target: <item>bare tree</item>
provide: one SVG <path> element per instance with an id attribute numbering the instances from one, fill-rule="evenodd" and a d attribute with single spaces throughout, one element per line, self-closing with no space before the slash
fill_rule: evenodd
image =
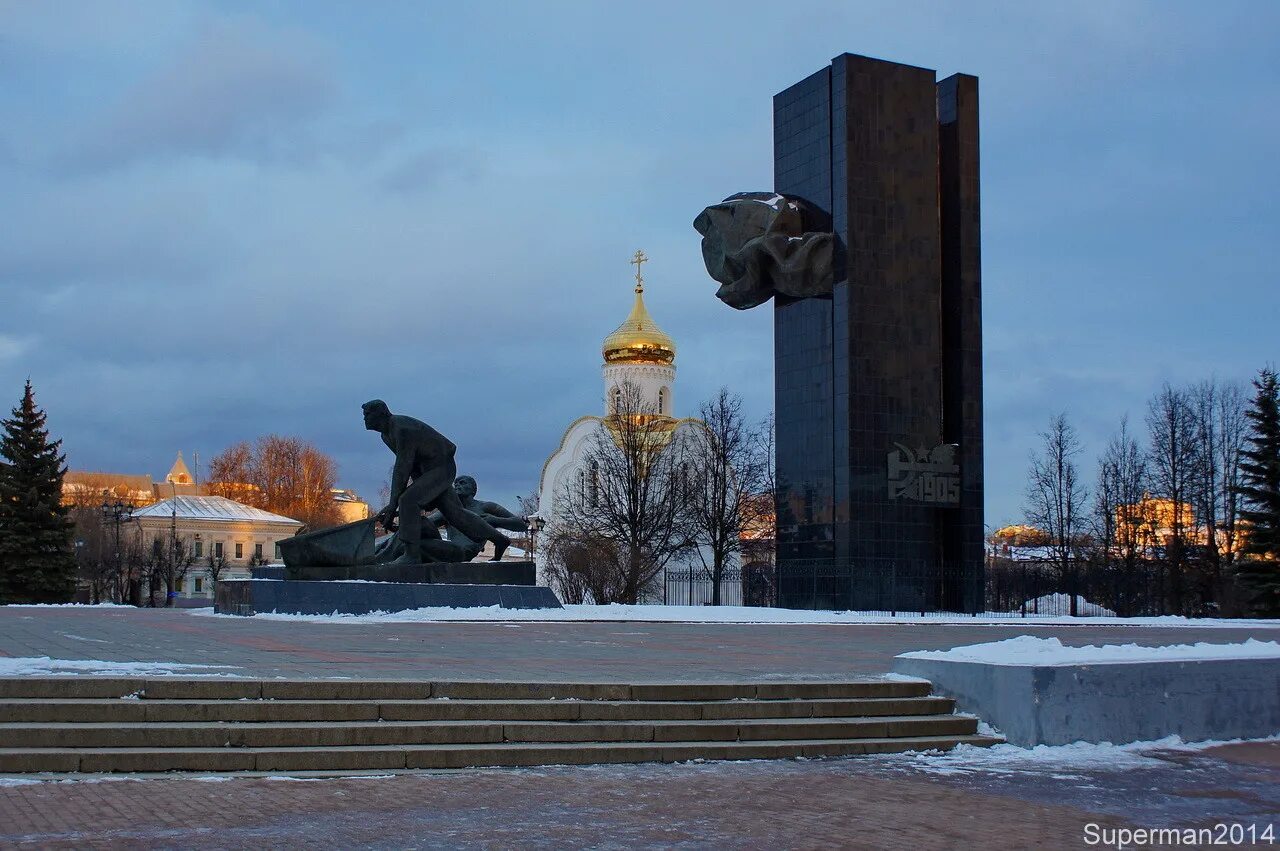
<path id="1" fill-rule="evenodd" d="M 1142 507 L 1147 491 L 1147 460 L 1142 448 L 1131 434 L 1126 416 L 1121 422 L 1120 429 L 1107 446 L 1099 459 L 1098 482 L 1094 495 L 1095 517 L 1095 537 L 1107 559 L 1117 557 L 1127 568 L 1132 569 L 1140 558 L 1147 535 L 1144 528 L 1146 517 Z"/>
<path id="2" fill-rule="evenodd" d="M 690 486 L 685 496 L 691 537 L 698 546 L 695 550 L 712 583 L 712 605 L 721 605 L 721 588 L 726 567 L 733 557 L 742 553 L 745 533 L 758 527 L 765 509 L 760 494 L 769 476 L 769 458 L 761 452 L 761 439 L 742 416 L 742 399 L 722 387 L 717 396 L 700 406 L 701 427 L 692 430 L 684 449 Z"/>
<path id="3" fill-rule="evenodd" d="M 1196 421 L 1196 469 L 1192 478 L 1195 510 L 1204 527 L 1203 549 L 1207 570 L 1206 597 L 1216 601 L 1222 589 L 1223 572 L 1233 561 L 1237 545 L 1236 522 L 1238 510 L 1241 454 L 1245 438 L 1247 420 L 1245 416 L 1246 401 L 1241 384 L 1212 378 L 1192 386 L 1189 393 Z"/>
<path id="4" fill-rule="evenodd" d="M 301 521 L 312 529 L 336 525 L 341 519 L 332 492 L 336 478 L 336 462 L 312 445 L 298 438 L 270 435 L 259 438 L 254 444 L 240 443 L 226 449 L 212 460 L 209 466 L 209 492 Z"/>
<path id="5" fill-rule="evenodd" d="M 1147 423 L 1150 434 L 1150 471 L 1153 488 L 1160 496 L 1169 500 L 1168 529 L 1162 540 L 1165 565 L 1169 573 L 1171 602 L 1175 613 L 1182 614 L 1185 608 L 1185 573 L 1189 544 L 1196 530 L 1192 502 L 1199 463 L 1200 444 L 1196 414 L 1190 394 L 1165 383 L 1160 391 L 1149 401 Z"/>
<path id="6" fill-rule="evenodd" d="M 205 570 L 209 576 L 212 589 L 216 592 L 216 587 L 227 567 L 227 559 L 225 553 L 216 553 L 211 550 L 205 560 Z"/>
<path id="7" fill-rule="evenodd" d="M 114 588 L 114 575 L 117 565 L 115 555 L 113 531 L 100 506 L 73 504 L 69 514 L 73 524 L 73 541 L 79 579 L 89 586 L 89 602 L 96 604 L 110 599 Z"/>
<path id="8" fill-rule="evenodd" d="M 1078 615 L 1078 577 L 1080 533 L 1085 519 L 1083 515 L 1087 492 L 1080 482 L 1075 460 L 1082 450 L 1077 434 L 1063 413 L 1052 418 L 1046 431 L 1040 433 L 1042 445 L 1039 453 L 1032 453 L 1025 509 L 1027 521 L 1045 532 L 1049 540 L 1048 546 L 1054 566 L 1061 576 L 1070 594 L 1070 615 Z"/>
<path id="9" fill-rule="evenodd" d="M 676 429 L 677 421 L 659 413 L 656 405 L 645 400 L 638 386 L 626 381 L 617 388 L 611 412 L 585 448 L 576 479 L 566 483 L 557 495 L 556 524 L 560 527 L 555 534 L 567 535 L 580 542 L 589 541 L 599 553 L 614 553 L 612 559 L 602 561 L 600 569 L 611 573 L 592 591 L 596 603 L 634 603 L 656 583 L 668 565 L 687 552 L 691 544 L 684 498 L 689 477 Z"/>
<path id="10" fill-rule="evenodd" d="M 541 546 L 543 554 L 543 569 L 549 585 L 564 602 L 572 604 L 614 599 L 619 595 L 618 578 L 625 574 L 624 566 L 620 562 L 618 548 L 609 540 L 589 535 L 558 523 L 548 531 Z"/>
<path id="11" fill-rule="evenodd" d="M 177 591 L 184 581 L 189 570 L 196 560 L 189 543 L 171 532 L 154 537 L 148 555 L 143 564 L 143 573 L 149 579 L 148 586 L 151 590 L 151 599 L 148 605 L 154 605 L 154 592 L 162 586 L 165 593 L 165 607 L 173 607 Z"/>

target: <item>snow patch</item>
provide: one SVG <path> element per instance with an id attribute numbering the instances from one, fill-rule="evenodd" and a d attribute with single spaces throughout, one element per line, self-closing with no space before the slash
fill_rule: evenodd
<path id="1" fill-rule="evenodd" d="M 48 604 L 8 604 L 0 605 L 0 608 L 20 609 L 31 608 L 91 608 L 95 609 L 106 608 L 112 608 L 131 609 L 136 607 L 126 604 L 119 604 L 107 602 L 97 603 L 98 604 L 78 603 Z"/>
<path id="2" fill-rule="evenodd" d="M 343 624 L 422 623 L 464 621 L 489 621 L 511 623 L 536 621 L 547 622 L 649 622 L 812 625 L 819 624 L 883 624 L 996 625 L 1017 628 L 1032 623 L 1039 625 L 1105 625 L 1213 628 L 1238 628 L 1258 627 L 1280 629 L 1280 620 L 1204 618 L 1198 619 L 1170 616 L 1125 618 L 1016 615 L 1011 613 L 986 613 L 977 616 L 947 613 L 936 614 L 799 610 L 740 606 L 588 605 L 570 605 L 556 609 L 510 609 L 497 606 L 456 608 L 432 607 L 392 612 L 380 611 L 357 615 L 336 613 L 326 614 L 259 613 L 252 616 L 262 619 Z M 182 610 L 192 616 L 238 618 L 243 616 L 216 613 L 208 609 Z"/>
<path id="3" fill-rule="evenodd" d="M 1280 659 L 1280 644 L 1275 641 L 1261 641 L 1251 638 L 1243 642 L 1230 644 L 1199 643 L 1150 647 L 1136 644 L 1072 646 L 1065 645 L 1057 638 L 1041 638 L 1026 635 L 999 641 L 963 646 L 945 650 L 915 651 L 899 654 L 898 658 L 924 659 L 1020 666 L 1049 666 L 1229 659 Z"/>
<path id="4" fill-rule="evenodd" d="M 1028 749 L 1006 743 L 984 748 L 963 743 L 946 752 L 930 751 L 888 755 L 872 758 L 906 765 L 929 773 L 948 775 L 983 773 L 1013 773 L 1025 771 L 1070 770 L 1116 771 L 1160 765 L 1163 761 L 1150 752 L 1163 751 L 1193 752 L 1228 744 L 1280 741 L 1280 736 L 1248 740 L 1184 742 L 1179 736 L 1174 735 L 1158 740 L 1123 744 L 1078 742 L 1064 745 L 1039 745 Z M 986 735 L 1000 735 L 988 725 L 979 724 L 979 733 Z"/>
<path id="5" fill-rule="evenodd" d="M 118 675 L 122 674 L 152 676 L 201 676 L 234 677 L 239 675 L 227 673 L 192 673 L 200 670 L 233 668 L 238 666 L 192 664 L 173 662 L 119 662 L 96 660 L 72 660 L 54 659 L 47 657 L 26 657 L 0 658 L 0 676 L 101 675 Z"/>

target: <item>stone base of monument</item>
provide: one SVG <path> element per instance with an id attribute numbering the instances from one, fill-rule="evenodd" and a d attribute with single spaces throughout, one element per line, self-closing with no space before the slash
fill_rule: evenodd
<path id="1" fill-rule="evenodd" d="M 253 578 L 220 580 L 215 589 L 215 612 L 247 616 L 262 612 L 314 615 L 333 614 L 366 614 L 379 611 L 392 612 L 431 607 L 498 607 L 514 609 L 562 608 L 561 603 L 549 588 L 536 585 L 534 562 L 473 562 L 420 564 L 269 568 L 254 569 Z"/>
<path id="2" fill-rule="evenodd" d="M 399 564 L 377 564 L 338 566 L 287 566 L 282 578 L 290 580 L 311 581 L 359 580 L 378 582 L 481 585 L 507 585 L 532 586 L 536 584 L 535 562 L 530 561 Z"/>
<path id="3" fill-rule="evenodd" d="M 941 659 L 897 657 L 894 672 L 931 680 L 939 693 L 955 699 L 959 710 L 975 714 L 995 726 L 1010 743 L 1026 747 L 1069 744 L 1080 741 L 1122 743 L 1157 740 L 1174 734 L 1186 741 L 1224 740 L 1273 736 L 1280 730 L 1280 659 L 1272 658 L 1093 663 L 1089 664 L 1005 664 Z"/>

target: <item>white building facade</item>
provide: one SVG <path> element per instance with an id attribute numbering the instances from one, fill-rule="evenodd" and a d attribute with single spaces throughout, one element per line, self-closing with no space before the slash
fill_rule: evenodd
<path id="1" fill-rule="evenodd" d="M 601 414 L 584 414 L 569 425 L 555 450 L 544 463 L 539 483 L 537 516 L 549 531 L 554 529 L 561 513 L 558 505 L 570 493 L 584 493 L 592 474 L 586 467 L 593 444 L 606 430 L 606 419 L 618 409 L 623 386 L 631 385 L 638 390 L 643 408 L 655 412 L 670 423 L 671 439 L 680 440 L 687 429 L 700 427 L 700 420 L 675 417 L 676 346 L 673 339 L 659 328 L 649 313 L 644 300 L 644 284 L 639 265 L 646 261 L 642 251 L 631 262 L 637 266 L 633 305 L 626 319 L 604 339 L 601 350 L 603 389 Z M 546 577 L 540 574 L 539 581 L 546 585 Z M 648 602 L 663 602 L 660 596 Z"/>
<path id="2" fill-rule="evenodd" d="M 299 521 L 255 508 L 219 496 L 176 496 L 133 511 L 131 524 L 144 545 L 172 540 L 174 536 L 183 543 L 183 550 L 194 559 L 178 591 L 183 598 L 212 598 L 214 590 L 209 561 L 223 566 L 218 579 L 249 578 L 250 563 L 263 564 L 280 560 L 278 543 L 298 533 L 304 525 Z"/>

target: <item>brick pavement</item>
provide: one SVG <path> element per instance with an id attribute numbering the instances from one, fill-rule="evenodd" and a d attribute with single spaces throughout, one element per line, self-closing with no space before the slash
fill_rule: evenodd
<path id="1" fill-rule="evenodd" d="M 1203 755 L 1180 754 L 1141 770 L 1074 769 L 1050 766 L 939 774 L 920 767 L 929 758 L 887 757 L 805 762 L 766 762 L 461 771 L 361 779 L 293 780 L 242 778 L 210 782 L 193 779 L 49 783 L 0 787 L 0 843 L 7 847 L 354 848 L 512 847 L 881 848 L 1080 848 L 1085 823 L 1155 827 L 1205 825 L 1220 819 L 1259 826 L 1280 821 L 1280 768 L 1242 767 Z"/>
<path id="2" fill-rule="evenodd" d="M 349 625 L 202 616 L 189 610 L 164 610 L 0 607 L 0 655 L 127 661 L 161 661 L 233 666 L 235 673 L 254 676 L 546 680 L 584 679 L 605 681 L 799 677 L 832 678 L 889 671 L 895 654 L 909 650 L 946 648 L 1028 634 L 1059 637 L 1066 644 L 1234 642 L 1250 637 L 1268 640 L 1280 639 L 1280 627 L 1225 628 L 1098 626 L 1034 626 L 1024 622 L 996 625 L 907 624 L 809 625 L 637 623 L 438 623 Z"/>

